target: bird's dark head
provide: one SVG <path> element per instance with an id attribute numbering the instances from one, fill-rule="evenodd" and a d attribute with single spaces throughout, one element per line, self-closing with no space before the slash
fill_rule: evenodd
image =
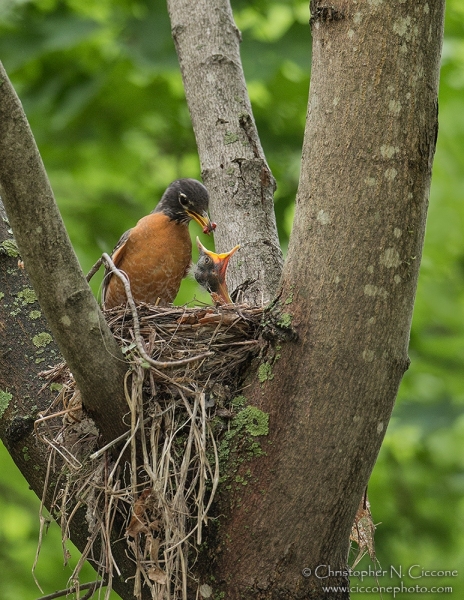
<path id="1" fill-rule="evenodd" d="M 205 185 L 194 179 L 179 179 L 170 184 L 166 190 L 156 208 L 153 212 L 162 212 L 177 222 L 188 224 L 192 218 L 202 227 L 204 233 L 210 234 L 216 228 L 216 224 L 211 222 L 207 213 L 209 204 L 209 195 Z"/>
<path id="2" fill-rule="evenodd" d="M 232 303 L 225 280 L 228 264 L 231 257 L 241 246 L 236 246 L 229 252 L 220 254 L 207 250 L 201 243 L 198 236 L 196 240 L 199 251 L 199 258 L 194 270 L 194 276 L 198 283 L 213 295 L 214 294 L 223 302 L 228 304 Z"/>

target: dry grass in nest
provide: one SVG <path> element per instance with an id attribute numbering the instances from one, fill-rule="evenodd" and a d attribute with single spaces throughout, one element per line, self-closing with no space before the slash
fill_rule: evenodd
<path id="1" fill-rule="evenodd" d="M 128 361 L 129 367 L 126 384 L 128 434 L 120 442 L 123 447 L 117 459 L 107 449 L 98 447 L 98 431 L 82 410 L 78 390 L 66 365 L 62 364 L 44 373 L 48 383 L 62 386 L 53 405 L 36 423 L 37 434 L 50 448 L 49 474 L 60 465 L 54 496 L 52 512 L 59 515 L 65 549 L 71 522 L 78 508 L 85 507 L 90 534 L 88 543 L 70 579 L 71 585 L 78 588 L 79 570 L 88 557 L 97 565 L 102 584 L 106 585 L 105 599 L 109 597 L 113 578 L 121 574 L 111 551 L 115 538 L 125 537 L 129 555 L 135 564 L 134 598 L 142 598 L 142 588 L 146 586 L 155 600 L 187 599 L 187 588 L 191 586 L 191 561 L 201 543 L 219 478 L 219 464 L 216 439 L 210 426 L 212 416 L 227 416 L 240 369 L 259 349 L 258 335 L 263 309 L 239 306 L 187 308 L 181 307 L 164 308 L 141 305 L 135 313 L 120 308 L 106 312 L 107 320 Z M 122 531 L 114 532 L 114 524 L 121 521 L 121 515 L 124 521 Z"/>

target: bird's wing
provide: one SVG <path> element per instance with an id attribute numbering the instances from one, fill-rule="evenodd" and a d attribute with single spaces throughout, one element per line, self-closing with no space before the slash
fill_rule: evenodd
<path id="1" fill-rule="evenodd" d="M 111 256 L 112 260 L 114 264 L 117 268 L 121 262 L 126 250 L 126 243 L 129 238 L 132 229 L 129 229 L 122 235 L 113 250 Z M 111 271 L 108 267 L 106 267 L 102 284 L 102 303 L 104 306 L 106 292 L 109 282 L 112 276 Z"/>

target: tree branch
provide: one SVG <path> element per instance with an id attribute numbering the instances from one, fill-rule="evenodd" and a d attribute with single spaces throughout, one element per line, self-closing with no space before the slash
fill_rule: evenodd
<path id="1" fill-rule="evenodd" d="M 0 63 L 0 183 L 3 187 L 4 203 L 20 253 L 47 321 L 61 352 L 73 374 L 81 394 L 84 406 L 93 417 L 106 441 L 110 441 L 123 433 L 127 429 L 122 419 L 127 409 L 123 394 L 123 382 L 126 366 L 120 349 L 111 333 L 83 274 L 66 232 L 38 151 L 20 102 Z"/>
<path id="2" fill-rule="evenodd" d="M 188 0 L 168 0 L 172 31 L 179 59 L 186 94 L 200 157 L 203 179 L 211 194 L 211 215 L 219 224 L 214 236 L 218 251 L 225 251 L 239 242 L 241 246 L 241 261 L 228 274 L 229 288 L 233 289 L 245 281 L 254 282 L 243 292 L 247 301 L 260 304 L 269 301 L 276 291 L 282 270 L 282 255 L 279 244 L 273 207 L 274 179 L 265 158 L 256 129 L 248 96 L 239 52 L 240 34 L 234 22 L 229 0 L 199 0 L 193 3 Z"/>

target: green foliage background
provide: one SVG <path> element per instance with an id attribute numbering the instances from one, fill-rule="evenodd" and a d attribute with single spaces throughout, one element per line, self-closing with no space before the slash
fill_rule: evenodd
<path id="1" fill-rule="evenodd" d="M 89 269 L 103 251 L 110 251 L 122 232 L 153 208 L 168 183 L 178 177 L 199 177 L 199 164 L 164 2 L 145 0 L 4 0 L 0 1 L 0 55 L 26 110 L 70 235 L 85 271 Z M 386 575 L 352 580 L 353 585 L 376 586 L 401 585 L 401 579 L 390 575 L 390 566 L 406 570 L 414 564 L 426 569 L 458 570 L 458 577 L 403 579 L 403 586 L 453 586 L 455 597 L 464 597 L 464 179 L 464 6 L 461 0 L 448 0 L 440 93 L 440 130 L 435 161 L 426 239 L 411 337 L 411 367 L 404 379 L 387 436 L 368 488 L 375 522 L 380 523 L 376 537 L 377 557 Z M 310 40 L 308 2 L 297 0 L 233 0 L 236 21 L 243 34 L 242 54 L 249 90 L 264 148 L 278 184 L 275 204 L 282 247 L 286 248 L 292 221 L 307 100 L 310 66 Z M 41 595 L 30 575 L 37 539 L 38 503 L 2 446 L 0 480 L 0 600 L 31 600 Z M 58 528 L 52 525 L 42 551 L 37 575 L 46 592 L 65 587 L 71 569 L 62 566 Z M 184 283 L 177 300 L 180 304 L 196 298 L 208 300 L 192 280 Z M 353 598 L 380 598 L 378 593 L 353 593 Z M 425 594 L 431 599 L 441 597 L 443 592 Z M 364 558 L 359 569 L 368 569 L 369 562 Z M 192 235 L 200 233 L 192 224 Z M 78 552 L 71 548 L 74 562 Z"/>

